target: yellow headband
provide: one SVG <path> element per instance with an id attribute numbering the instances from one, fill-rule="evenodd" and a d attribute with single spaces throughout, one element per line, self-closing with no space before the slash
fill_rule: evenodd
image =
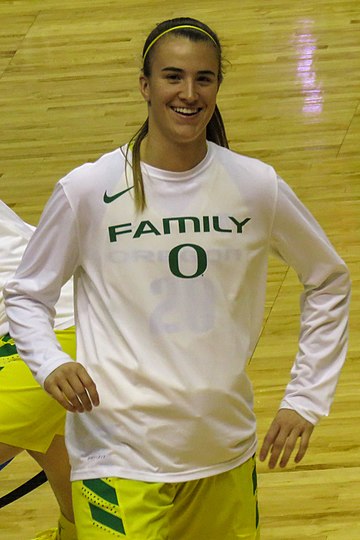
<path id="1" fill-rule="evenodd" d="M 146 57 L 150 50 L 157 41 L 166 34 L 175 30 L 184 29 L 193 29 L 203 33 L 204 34 L 209 38 L 211 39 L 214 44 L 218 47 L 218 44 L 214 38 L 208 32 L 201 28 L 196 26 L 190 25 L 179 25 L 166 30 L 156 37 L 153 40 L 147 48 L 143 56 L 143 61 L 145 61 Z"/>

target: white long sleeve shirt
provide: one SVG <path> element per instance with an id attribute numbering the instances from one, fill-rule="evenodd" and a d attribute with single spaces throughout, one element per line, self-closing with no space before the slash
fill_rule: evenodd
<path id="1" fill-rule="evenodd" d="M 101 405 L 88 413 L 67 415 L 67 445 L 71 461 L 73 480 L 113 476 L 152 481 L 184 481 L 224 472 L 246 461 L 256 450 L 256 432 L 252 388 L 244 369 L 255 347 L 262 324 L 269 252 L 273 251 L 295 269 L 304 287 L 299 348 L 282 406 L 295 410 L 312 423 L 328 413 L 346 352 L 348 307 L 350 290 L 348 270 L 312 216 L 270 166 L 209 143 L 206 158 L 192 170 L 180 174 L 142 165 L 148 208 L 139 215 L 134 210 L 131 170 L 126 181 L 124 149 L 116 150 L 71 172 L 57 184 L 16 274 L 6 287 L 7 312 L 19 351 L 41 384 L 54 369 L 71 359 L 52 345 L 52 310 L 64 282 L 74 273 L 77 334 L 77 360 L 84 365 L 97 384 Z"/>

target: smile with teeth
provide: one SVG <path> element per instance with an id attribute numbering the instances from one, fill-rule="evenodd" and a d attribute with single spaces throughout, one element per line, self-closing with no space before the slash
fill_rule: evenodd
<path id="1" fill-rule="evenodd" d="M 173 111 L 179 114 L 186 116 L 193 116 L 197 114 L 197 113 L 201 111 L 201 108 L 195 108 L 175 107 L 171 107 Z"/>

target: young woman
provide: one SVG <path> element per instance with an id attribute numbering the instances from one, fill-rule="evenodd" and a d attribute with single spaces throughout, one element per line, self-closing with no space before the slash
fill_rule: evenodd
<path id="1" fill-rule="evenodd" d="M 257 443 L 252 390 L 244 368 L 254 349 L 262 324 L 268 255 L 271 250 L 295 268 L 304 287 L 299 350 L 280 409 L 263 443 L 259 459 L 269 458 L 269 466 L 286 465 L 299 439 L 300 445 L 294 460 L 300 461 L 305 454 L 314 425 L 329 409 L 346 350 L 349 289 L 348 270 L 315 220 L 270 166 L 227 150 L 226 135 L 216 101 L 222 78 L 222 51 L 216 33 L 198 20 L 183 18 L 163 22 L 152 31 L 144 46 L 140 90 L 148 106 L 148 119 L 131 143 L 71 172 L 58 183 L 14 279 L 9 282 L 5 291 L 8 313 L 15 342 L 40 384 L 70 412 L 67 421 L 67 443 L 72 467 L 73 497 L 79 540 L 125 538 L 132 540 L 253 540 L 259 538 L 254 455 Z M 51 325 L 53 305 L 64 282 L 74 274 L 76 287 L 77 333 L 77 363 L 54 347 Z"/>
<path id="2" fill-rule="evenodd" d="M 19 357 L 13 340 L 9 334 L 2 291 L 5 283 L 15 272 L 25 249 L 35 229 L 23 221 L 4 203 L 0 200 L 0 347 L 0 464 L 4 463 L 25 449 L 39 464 L 44 469 L 59 504 L 61 513 L 58 528 L 42 533 L 36 538 L 47 540 L 76 540 L 76 535 L 72 505 L 69 462 L 64 442 L 65 410 L 47 394 L 35 380 L 26 364 Z M 62 347 L 71 357 L 75 359 L 75 340 L 72 283 L 64 286 L 60 299 L 56 306 L 57 313 L 54 325 L 56 336 Z"/>

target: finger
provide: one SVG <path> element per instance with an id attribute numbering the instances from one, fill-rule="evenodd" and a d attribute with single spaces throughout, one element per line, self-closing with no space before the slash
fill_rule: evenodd
<path id="1" fill-rule="evenodd" d="M 71 412 L 76 412 L 75 408 L 70 401 L 67 400 L 67 399 L 61 390 L 57 386 L 53 385 L 49 385 L 46 389 L 47 392 L 64 408 L 68 411 Z"/>
<path id="2" fill-rule="evenodd" d="M 69 402 L 76 412 L 84 412 L 84 406 L 78 394 L 82 394 L 84 390 L 80 382 L 77 384 L 73 382 L 71 384 L 65 380 L 59 386 L 60 389 L 65 399 Z M 78 386 L 79 390 L 76 390 L 76 386 Z"/>
<path id="3" fill-rule="evenodd" d="M 306 453 L 309 445 L 310 438 L 314 428 L 314 426 L 312 426 L 305 430 L 301 437 L 299 449 L 295 457 L 295 462 L 298 463 L 302 460 Z"/>
<path id="4" fill-rule="evenodd" d="M 270 451 L 269 468 L 271 469 L 275 468 L 282 453 L 285 448 L 288 441 L 288 437 L 290 436 L 291 432 L 291 426 L 287 425 L 282 425 L 276 422 L 278 428 L 276 437 L 273 441 Z M 292 442 L 290 439 L 289 443 L 289 447 L 288 451 L 291 455 L 292 448 L 291 450 Z M 296 437 L 295 440 L 296 443 Z"/>
<path id="5" fill-rule="evenodd" d="M 63 385 L 62 389 L 66 396 L 77 409 L 78 412 L 89 411 L 92 409 L 92 404 L 88 394 L 88 392 L 83 383 L 78 375 L 75 377 L 73 377 L 67 386 Z"/>
<path id="6" fill-rule="evenodd" d="M 93 410 L 92 409 L 92 402 L 87 391 L 79 381 L 78 385 L 75 385 L 74 389 L 75 397 L 81 405 L 81 406 L 83 410 L 79 410 L 79 412 L 83 412 L 84 410 L 89 411 Z M 73 399 L 71 398 L 72 403 L 75 404 Z"/>
<path id="7" fill-rule="evenodd" d="M 277 464 L 286 442 L 287 438 L 286 434 L 280 433 L 282 434 L 279 434 L 274 443 L 271 449 L 269 463 L 269 468 L 271 469 L 275 468 Z"/>
<path id="8" fill-rule="evenodd" d="M 77 394 L 77 397 L 81 403 L 84 410 L 89 411 L 93 410 L 92 409 L 92 403 L 86 390 L 85 388 L 83 391 L 79 391 Z"/>
<path id="9" fill-rule="evenodd" d="M 89 375 L 85 369 L 82 369 L 78 374 L 79 379 L 81 383 L 86 391 L 86 397 L 84 396 L 85 401 L 83 401 L 84 405 L 90 406 L 90 409 L 87 408 L 87 410 L 91 410 L 91 405 L 98 406 L 100 401 L 96 386 L 93 380 Z"/>
<path id="10" fill-rule="evenodd" d="M 288 437 L 286 441 L 279 465 L 283 468 L 287 465 L 297 443 L 297 440 L 300 434 L 300 430 L 298 429 L 294 429 Z"/>
<path id="11" fill-rule="evenodd" d="M 273 422 L 270 427 L 264 439 L 260 452 L 259 457 L 260 461 L 265 461 L 272 446 L 280 430 L 280 426 L 275 422 Z"/>

